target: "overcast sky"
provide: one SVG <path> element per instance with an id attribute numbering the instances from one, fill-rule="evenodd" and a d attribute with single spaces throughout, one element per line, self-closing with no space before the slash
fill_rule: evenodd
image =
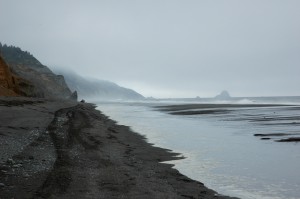
<path id="1" fill-rule="evenodd" d="M 44 64 L 50 67 L 60 67 L 73 70 L 82 75 L 113 81 L 119 84 L 136 90 L 145 96 L 162 97 L 206 97 L 215 96 L 223 90 L 228 90 L 232 96 L 300 95 L 300 0 L 105 0 L 0 0 L 0 42 L 17 46 L 31 53 Z"/>

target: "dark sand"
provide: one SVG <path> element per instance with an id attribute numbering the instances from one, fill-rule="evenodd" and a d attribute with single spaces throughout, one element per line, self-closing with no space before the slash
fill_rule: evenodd
<path id="1" fill-rule="evenodd" d="M 182 104 L 178 105 L 174 105 L 160 106 L 156 106 L 159 110 L 164 111 L 171 112 L 171 113 L 179 111 L 186 111 L 194 109 L 211 110 L 225 110 L 237 108 L 249 108 L 268 107 L 272 107 L 283 106 L 290 107 L 290 105 L 286 105 L 268 104 Z M 213 112 L 212 112 L 210 113 L 215 113 Z"/>
<path id="2" fill-rule="evenodd" d="M 146 142 L 144 137 L 131 131 L 128 127 L 119 125 L 94 109 L 93 105 L 66 101 L 62 102 L 48 100 L 19 98 L 0 98 L 0 198 L 94 198 L 201 198 L 205 199 L 214 198 L 230 198 L 218 195 L 214 191 L 207 188 L 201 183 L 190 179 L 182 175 L 169 164 L 164 164 L 159 162 L 177 159 L 175 153 L 165 149 L 154 147 Z"/>

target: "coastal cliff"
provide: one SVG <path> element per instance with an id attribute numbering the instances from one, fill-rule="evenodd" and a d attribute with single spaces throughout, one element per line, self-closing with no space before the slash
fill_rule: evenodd
<path id="1" fill-rule="evenodd" d="M 74 91 L 76 90 L 78 93 L 80 98 L 94 99 L 103 100 L 143 100 L 146 98 L 137 92 L 131 89 L 120 86 L 115 83 L 109 81 L 84 77 L 83 77 L 79 75 L 74 72 L 68 71 L 58 70 L 57 72 L 58 74 L 62 74 L 65 78 L 66 82 L 71 90 Z"/>
<path id="2" fill-rule="evenodd" d="M 15 90 L 17 89 L 19 94 L 23 96 L 34 97 L 50 98 L 65 99 L 69 98 L 72 94 L 65 81 L 63 76 L 54 74 L 48 67 L 42 64 L 32 55 L 28 52 L 24 51 L 17 47 L 4 45 L 0 44 L 0 55 L 2 55 L 3 59 L 7 64 L 10 69 L 9 69 L 14 76 L 16 81 L 14 88 L 9 90 Z"/>

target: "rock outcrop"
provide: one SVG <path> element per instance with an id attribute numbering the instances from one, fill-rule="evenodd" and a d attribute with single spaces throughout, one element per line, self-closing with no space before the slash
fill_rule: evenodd
<path id="1" fill-rule="evenodd" d="M 77 91 L 74 91 L 70 97 L 70 98 L 68 99 L 77 101 L 78 97 Z"/>
<path id="2" fill-rule="evenodd" d="M 15 75 L 13 75 L 9 67 L 1 56 L 0 54 L 0 96 L 18 96 L 18 90 L 19 92 L 17 78 Z"/>

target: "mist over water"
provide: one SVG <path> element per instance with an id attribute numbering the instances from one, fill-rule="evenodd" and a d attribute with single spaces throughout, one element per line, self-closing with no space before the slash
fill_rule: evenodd
<path id="1" fill-rule="evenodd" d="M 282 143 L 276 141 L 290 135 L 278 137 L 275 133 L 284 133 L 299 137 L 300 129 L 300 119 L 299 106 L 243 107 L 229 107 L 230 112 L 223 114 L 173 115 L 168 112 L 163 112 L 156 106 L 178 104 L 178 102 L 163 101 L 152 103 L 125 103 L 121 102 L 107 103 L 98 103 L 99 110 L 121 124 L 130 126 L 135 131 L 146 136 L 149 142 L 161 147 L 171 149 L 182 154 L 186 158 L 182 160 L 171 161 L 180 172 L 193 179 L 201 181 L 207 186 L 223 194 L 248 199 L 295 199 L 300 197 L 300 143 Z M 263 140 L 253 134 L 275 134 L 269 136 L 270 140 Z M 236 101 L 232 103 L 239 105 L 242 101 Z M 278 100 L 274 99 L 274 103 L 278 105 Z M 194 111 L 199 109 L 190 109 L 187 111 Z"/>

